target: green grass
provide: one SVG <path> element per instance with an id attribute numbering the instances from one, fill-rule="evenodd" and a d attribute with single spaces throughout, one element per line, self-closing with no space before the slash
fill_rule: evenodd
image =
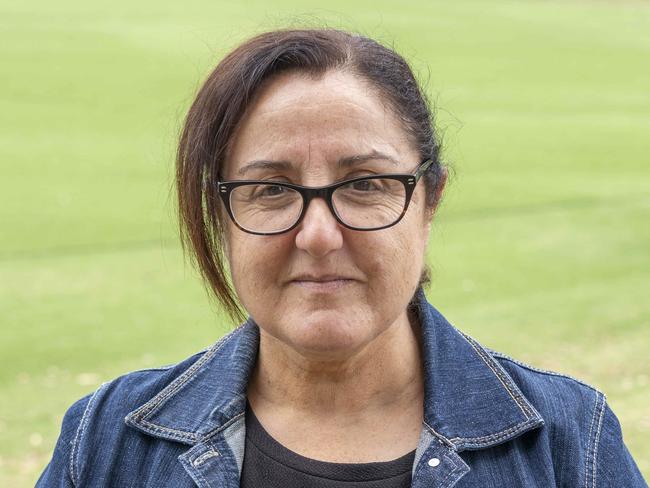
<path id="1" fill-rule="evenodd" d="M 0 355 L 0 486 L 31 486 L 49 458 L 65 407 L 106 379 L 133 369 L 177 361 L 215 341 L 230 326 L 211 305 L 194 272 L 184 264 L 175 234 L 171 186 L 175 138 L 184 113 L 200 80 L 225 52 L 249 34 L 291 22 L 300 25 L 322 18 L 330 25 L 359 30 L 394 45 L 412 61 L 436 105 L 447 158 L 456 170 L 434 229 L 429 256 L 435 277 L 428 296 L 454 323 L 489 346 L 539 366 L 578 376 L 605 391 L 623 426 L 625 439 L 646 477 L 650 479 L 650 332 L 650 225 L 650 63 L 650 3 L 637 1 L 498 2 L 329 2 L 326 10 L 305 2 L 183 2 L 5 2 L 0 8 L 0 195 Z"/>

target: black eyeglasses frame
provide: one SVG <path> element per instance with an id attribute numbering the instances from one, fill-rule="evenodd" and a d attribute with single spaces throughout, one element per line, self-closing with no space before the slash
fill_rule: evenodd
<path id="1" fill-rule="evenodd" d="M 217 182 L 217 190 L 232 221 L 239 229 L 249 234 L 266 236 L 283 234 L 292 230 L 300 224 L 304 217 L 312 198 L 323 198 L 338 223 L 347 228 L 358 231 L 373 231 L 380 230 L 394 226 L 403 218 L 407 211 L 415 188 L 420 178 L 431 166 L 434 160 L 428 159 L 420 163 L 413 173 L 378 174 L 354 178 L 319 187 L 309 187 L 291 183 L 262 180 L 243 180 L 221 181 Z M 402 182 L 405 189 L 405 202 L 403 210 L 396 220 L 388 225 L 370 228 L 360 228 L 346 224 L 338 214 L 332 200 L 332 196 L 335 190 L 342 186 L 359 181 L 371 180 L 373 179 L 391 179 Z M 303 206 L 300 214 L 293 225 L 280 231 L 264 232 L 259 232 L 244 228 L 237 221 L 232 211 L 230 200 L 231 192 L 238 187 L 258 184 L 271 184 L 291 189 L 299 193 L 303 200 Z"/>

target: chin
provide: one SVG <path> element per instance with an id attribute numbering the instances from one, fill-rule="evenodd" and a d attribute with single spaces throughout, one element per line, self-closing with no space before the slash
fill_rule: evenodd
<path id="1" fill-rule="evenodd" d="M 321 357 L 325 359 L 332 359 L 349 356 L 361 349 L 372 340 L 372 334 L 351 317 L 343 317 L 339 314 L 317 312 L 301 318 L 296 326 L 292 327 L 292 331 L 286 342 L 303 355 Z"/>

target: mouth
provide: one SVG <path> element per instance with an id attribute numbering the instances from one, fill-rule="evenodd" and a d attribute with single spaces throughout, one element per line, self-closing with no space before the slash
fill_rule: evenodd
<path id="1" fill-rule="evenodd" d="M 337 276 L 298 276 L 291 281 L 290 283 L 312 291 L 325 292 L 335 291 L 352 284 L 356 281 L 348 277 Z"/>

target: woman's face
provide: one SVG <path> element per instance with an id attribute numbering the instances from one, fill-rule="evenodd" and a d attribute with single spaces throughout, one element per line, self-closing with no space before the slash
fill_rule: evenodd
<path id="1" fill-rule="evenodd" d="M 406 215 L 396 226 L 377 231 L 354 231 L 341 226 L 332 215 L 325 201 L 319 198 L 312 200 L 302 221 L 295 229 L 283 234 L 270 236 L 248 235 L 229 222 L 226 233 L 226 248 L 234 285 L 240 300 L 262 331 L 304 355 L 325 358 L 347 357 L 360 350 L 398 322 L 408 323 L 406 308 L 419 282 L 429 230 L 430 212 L 425 207 L 424 183 L 419 182 Z M 225 180 L 250 179 L 285 181 L 308 186 L 320 186 L 359 176 L 387 173 L 412 173 L 420 162 L 418 153 L 396 118 L 369 87 L 352 74 L 331 71 L 317 80 L 300 74 L 285 74 L 270 81 L 261 89 L 235 134 L 223 172 Z"/>

